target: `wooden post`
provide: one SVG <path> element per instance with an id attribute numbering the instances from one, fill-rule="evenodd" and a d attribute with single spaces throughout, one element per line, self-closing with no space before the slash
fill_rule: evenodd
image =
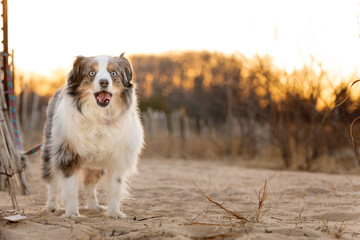
<path id="1" fill-rule="evenodd" d="M 183 158 L 186 158 L 186 139 L 185 133 L 186 129 L 184 128 L 186 127 L 185 125 L 186 111 L 184 107 L 183 106 L 180 110 L 180 141 L 181 152 L 180 156 Z"/>
<path id="2" fill-rule="evenodd" d="M 8 149 L 9 155 L 9 161 L 13 161 L 11 177 L 16 177 L 18 182 L 20 182 L 21 186 L 21 190 L 23 194 L 28 194 L 29 190 L 24 171 L 26 166 L 26 158 L 22 157 L 20 153 L 13 142 L 15 138 L 9 129 L 14 126 L 9 122 L 16 121 L 15 119 L 11 120 L 10 111 L 10 100 L 8 84 L 7 80 L 10 78 L 12 82 L 12 86 L 14 87 L 14 76 L 10 73 L 14 74 L 14 57 L 12 54 L 12 63 L 9 67 L 9 61 L 8 38 L 8 16 L 7 11 L 8 9 L 7 0 L 2 0 L 3 12 L 2 16 L 3 20 L 3 29 L 2 27 L 3 35 L 3 50 L 2 54 L 3 58 L 2 74 L 3 88 L 4 92 L 0 92 L 5 98 L 5 103 L 3 103 L 3 109 L 0 109 L 0 111 L 4 110 L 4 114 L 7 117 L 0 117 L 6 127 L 7 138 L 5 142 Z M 10 192 L 10 187 L 9 183 L 7 186 Z M 0 166 L 4 165 L 2 162 Z M 12 128 L 12 129 L 14 133 L 14 129 Z"/>
<path id="3" fill-rule="evenodd" d="M 3 33 L 3 42 L 2 40 L 3 46 L 3 81 L 3 87 L 5 96 L 6 104 L 7 111 L 9 111 L 9 99 L 8 88 L 6 78 L 8 63 L 8 27 L 7 0 L 2 0 L 3 10 L 2 19 L 3 17 L 3 25 L 2 29 Z"/>
<path id="4" fill-rule="evenodd" d="M 3 21 L 3 29 L 2 27 L 3 33 L 3 38 L 4 52 L 7 53 L 8 53 L 8 22 L 7 5 L 7 0 L 2 0 L 3 10 L 3 15 L 2 13 Z"/>
<path id="5" fill-rule="evenodd" d="M 230 77 L 227 82 L 226 85 L 226 98 L 227 104 L 226 123 L 226 128 L 228 145 L 227 148 L 227 154 L 231 155 L 234 154 L 233 148 L 234 142 L 234 132 L 233 134 L 234 129 L 234 125 L 233 120 L 234 122 L 234 116 L 233 109 L 234 107 L 233 92 L 232 86 L 234 81 L 232 77 Z"/>

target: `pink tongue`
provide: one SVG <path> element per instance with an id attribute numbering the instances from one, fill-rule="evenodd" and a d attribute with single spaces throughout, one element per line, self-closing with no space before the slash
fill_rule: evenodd
<path id="1" fill-rule="evenodd" d="M 111 96 L 110 93 L 103 91 L 102 91 L 98 94 L 97 99 L 98 100 L 103 103 L 104 102 L 107 100 L 109 101 L 111 100 Z"/>

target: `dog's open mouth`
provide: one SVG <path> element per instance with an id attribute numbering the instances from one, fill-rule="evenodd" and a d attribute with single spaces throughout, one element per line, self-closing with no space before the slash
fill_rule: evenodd
<path id="1" fill-rule="evenodd" d="M 112 94 L 106 91 L 99 91 L 101 92 L 97 92 L 94 94 L 97 101 L 97 104 L 102 107 L 104 107 L 108 106 L 112 97 Z"/>

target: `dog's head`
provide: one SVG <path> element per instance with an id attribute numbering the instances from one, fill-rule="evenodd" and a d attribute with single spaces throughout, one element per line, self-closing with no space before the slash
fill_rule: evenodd
<path id="1" fill-rule="evenodd" d="M 132 77 L 132 68 L 128 59 L 124 57 L 124 53 L 117 57 L 102 56 L 90 57 L 78 56 L 73 64 L 73 68 L 70 73 L 68 78 L 67 87 L 69 94 L 77 98 L 78 100 L 78 107 L 81 112 L 81 103 L 86 100 L 94 101 L 100 107 L 104 108 L 115 102 L 121 102 L 128 106 L 131 100 L 129 94 L 132 90 L 133 84 L 131 83 Z"/>

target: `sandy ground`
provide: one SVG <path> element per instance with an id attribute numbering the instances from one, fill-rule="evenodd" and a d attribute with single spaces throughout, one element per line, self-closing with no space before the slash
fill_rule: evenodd
<path id="1" fill-rule="evenodd" d="M 105 218 L 103 212 L 86 210 L 84 206 L 85 202 L 82 190 L 80 187 L 80 213 L 83 217 L 72 219 L 65 219 L 58 217 L 65 212 L 48 213 L 40 211 L 45 204 L 47 191 L 45 184 L 41 182 L 39 163 L 32 162 L 32 176 L 29 180 L 32 194 L 28 196 L 18 196 L 18 202 L 28 219 L 17 223 L 8 223 L 0 216 L 0 239 L 166 239 L 170 238 L 179 239 L 328 239 L 332 238 L 353 239 L 360 239 L 360 176 L 332 175 L 314 173 L 279 171 L 268 184 L 268 195 L 261 212 L 263 216 L 258 224 L 253 221 L 258 202 L 256 193 L 264 186 L 264 180 L 275 173 L 271 170 L 247 169 L 227 161 L 201 161 L 168 159 L 160 160 L 144 159 L 139 166 L 140 174 L 134 178 L 131 190 L 132 198 L 123 201 L 122 208 L 128 217 L 123 220 L 113 220 Z M 226 208 L 245 217 L 249 222 L 235 219 L 199 193 L 194 183 L 208 196 Z M 0 192 L 0 209 L 8 209 L 11 204 L 6 193 Z M 102 181 L 98 193 L 100 204 L 106 205 L 106 190 Z"/>

